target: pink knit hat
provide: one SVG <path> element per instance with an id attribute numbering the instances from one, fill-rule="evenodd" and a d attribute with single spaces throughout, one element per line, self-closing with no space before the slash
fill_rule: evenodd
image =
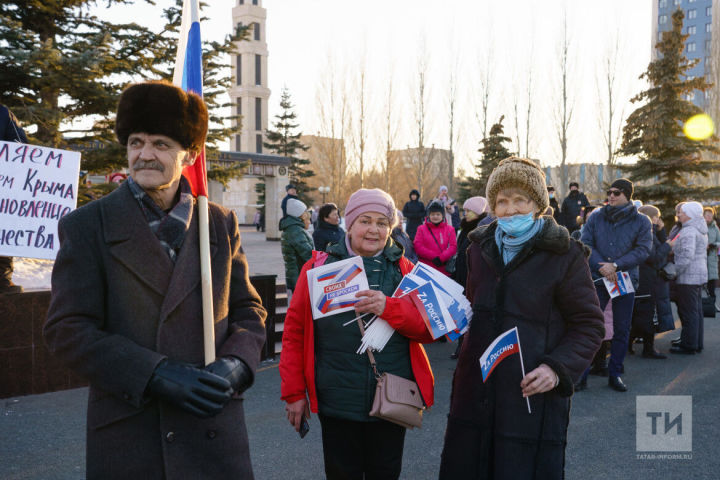
<path id="1" fill-rule="evenodd" d="M 345 210 L 345 221 L 348 231 L 358 216 L 364 213 L 371 212 L 376 212 L 382 214 L 387 217 L 390 222 L 390 228 L 394 227 L 396 222 L 396 208 L 393 200 L 391 196 L 382 190 L 377 189 L 361 189 L 353 193 L 348 201 Z"/>
<path id="2" fill-rule="evenodd" d="M 471 211 L 479 215 L 488 212 L 489 208 L 487 200 L 481 196 L 476 196 L 468 199 L 463 203 L 463 208 Z"/>

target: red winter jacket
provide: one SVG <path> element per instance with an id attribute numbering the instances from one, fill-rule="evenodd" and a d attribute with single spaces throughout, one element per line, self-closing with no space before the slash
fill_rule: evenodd
<path id="1" fill-rule="evenodd" d="M 281 398 L 289 404 L 309 396 L 311 412 L 317 412 L 318 406 L 315 383 L 314 328 L 309 297 L 306 270 L 311 269 L 319 252 L 313 250 L 313 256 L 302 268 L 285 320 L 282 341 L 282 349 L 279 367 L 281 378 Z M 427 355 L 421 343 L 432 343 L 433 339 L 417 309 L 409 299 L 387 297 L 386 306 L 382 318 L 401 334 L 408 338 L 412 371 L 425 404 L 429 408 L 434 404 L 434 378 Z M 413 264 L 403 256 L 399 263 L 401 272 L 404 276 L 412 270 Z"/>
<path id="2" fill-rule="evenodd" d="M 413 245 L 420 261 L 434 268 L 447 275 L 449 275 L 445 268 L 445 263 L 457 253 L 457 243 L 454 228 L 443 221 L 436 226 L 427 219 L 417 230 Z M 432 261 L 435 257 L 439 257 L 444 264 L 438 267 Z"/>

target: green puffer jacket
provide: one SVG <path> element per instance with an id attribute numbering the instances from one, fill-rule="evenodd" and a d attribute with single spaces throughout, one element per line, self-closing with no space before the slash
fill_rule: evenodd
<path id="1" fill-rule="evenodd" d="M 354 310 L 318 319 L 315 323 L 315 367 L 319 414 L 347 420 L 360 421 L 377 421 L 378 419 L 368 415 L 372 406 L 376 385 L 376 380 L 367 355 L 355 353 L 361 342 L 361 335 L 357 323 L 353 322 L 343 327 L 345 323 L 356 317 Z M 402 278 L 398 262 L 402 256 L 402 250 L 389 238 L 383 253 L 375 257 L 362 257 L 370 288 L 381 291 L 387 296 L 391 296 Z M 389 372 L 407 379 L 414 379 L 411 367 L 408 339 L 396 332 L 382 351 L 374 353 L 379 372 Z M 329 254 L 326 265 L 350 257 L 343 236 L 338 244 L 331 245 L 327 250 Z M 370 319 L 370 314 L 364 320 Z"/>
<path id="2" fill-rule="evenodd" d="M 299 218 L 291 216 L 286 216 L 280 221 L 281 239 L 281 248 L 285 266 L 285 271 L 286 285 L 289 290 L 294 290 L 301 267 L 312 257 L 313 243 L 310 234 L 305 230 L 303 221 Z"/>

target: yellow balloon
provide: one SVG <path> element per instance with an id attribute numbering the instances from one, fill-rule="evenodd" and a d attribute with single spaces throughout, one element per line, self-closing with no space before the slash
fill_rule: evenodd
<path id="1" fill-rule="evenodd" d="M 684 133 L 689 139 L 697 141 L 705 140 L 714 134 L 715 130 L 712 118 L 708 114 L 701 114 L 695 115 L 688 119 L 683 128 Z"/>

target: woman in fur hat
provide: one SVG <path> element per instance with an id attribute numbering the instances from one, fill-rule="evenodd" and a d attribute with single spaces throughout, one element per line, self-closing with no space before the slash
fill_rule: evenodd
<path id="1" fill-rule="evenodd" d="M 489 177 L 486 194 L 490 210 L 498 219 L 469 233 L 467 294 L 473 308 L 473 319 L 459 356 L 455 373 L 439 479 L 561 479 L 564 471 L 564 454 L 573 385 L 590 363 L 603 337 L 603 321 L 583 246 L 570 238 L 567 230 L 557 225 L 553 218 L 539 215 L 549 206 L 544 173 L 530 160 L 512 157 L 502 161 Z M 526 374 L 523 378 L 519 355 L 511 355 L 496 366 L 487 380 L 483 381 L 479 360 L 482 354 L 500 334 L 517 327 Z M 528 413 L 527 399 L 533 413 Z"/>
<path id="2" fill-rule="evenodd" d="M 361 189 L 352 194 L 345 209 L 347 233 L 339 243 L 328 246 L 325 252 L 313 251 L 311 259 L 303 267 L 285 320 L 280 365 L 281 397 L 286 403 L 287 419 L 300 432 L 303 420 L 309 418 L 310 411 L 318 413 L 321 427 L 326 478 L 330 480 L 365 478 L 396 480 L 401 472 L 405 427 L 369 415 L 376 388 L 376 377 L 367 355 L 358 355 L 356 351 L 362 342 L 360 328 L 354 320 L 359 314 L 372 313 L 387 321 L 396 330 L 383 350 L 374 354 L 378 370 L 413 380 L 418 384 L 418 392 L 427 408 L 433 404 L 434 382 L 430 365 L 421 343 L 430 343 L 432 339 L 419 312 L 408 298 L 391 298 L 402 277 L 414 267 L 389 235 L 396 222 L 396 210 L 392 197 L 380 189 Z M 355 256 L 361 257 L 371 290 L 357 292 L 360 301 L 355 305 L 355 310 L 313 320 L 306 271 L 320 265 L 339 261 Z"/>

